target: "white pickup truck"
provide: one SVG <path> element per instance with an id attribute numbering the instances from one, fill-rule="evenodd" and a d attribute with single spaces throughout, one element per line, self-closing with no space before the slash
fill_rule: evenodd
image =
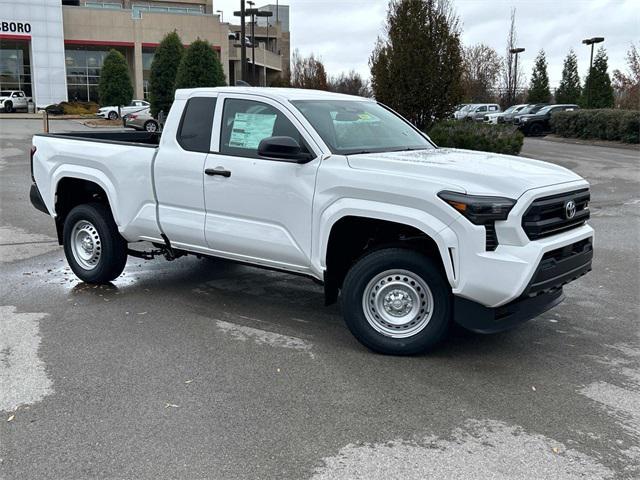
<path id="1" fill-rule="evenodd" d="M 24 92 L 20 90 L 16 91 L 8 90 L 4 90 L 0 92 L 0 109 L 7 113 L 11 113 L 17 110 L 28 110 L 28 102 L 32 99 L 26 96 Z"/>
<path id="2" fill-rule="evenodd" d="M 219 257 L 305 276 L 323 284 L 327 305 L 340 297 L 346 325 L 361 343 L 376 351 L 393 354 L 415 354 L 436 345 L 453 321 L 473 331 L 489 333 L 508 329 L 551 308 L 562 300 L 562 286 L 591 270 L 593 229 L 588 225 L 590 192 L 588 182 L 563 167 L 525 158 L 435 147 L 429 138 L 391 110 L 371 99 L 307 90 L 229 87 L 225 88 L 178 90 L 162 134 L 141 132 L 41 134 L 33 137 L 31 201 L 36 208 L 54 217 L 60 243 L 75 274 L 85 282 L 108 282 L 122 274 L 128 255 L 150 257 L 161 253 L 170 260 L 186 254 Z M 152 241 L 155 249 L 142 253 L 127 249 L 129 242 Z"/>

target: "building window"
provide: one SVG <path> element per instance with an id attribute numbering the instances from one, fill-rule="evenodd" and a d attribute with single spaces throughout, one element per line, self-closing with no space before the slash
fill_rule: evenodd
<path id="1" fill-rule="evenodd" d="M 126 56 L 126 49 L 118 47 L 103 47 L 66 45 L 65 50 L 66 76 L 69 101 L 90 101 L 99 102 L 98 86 L 100 78 L 100 74 L 104 59 L 112 48 L 117 50 L 121 53 Z"/>
<path id="2" fill-rule="evenodd" d="M 29 42 L 27 41 L 8 41 L 0 39 L 0 90 L 23 90 L 27 96 L 32 96 L 31 68 Z"/>
<path id="3" fill-rule="evenodd" d="M 145 100 L 149 100 L 149 84 L 150 78 L 151 66 L 155 52 L 155 48 L 143 47 L 142 52 L 143 74 L 143 91 Z"/>

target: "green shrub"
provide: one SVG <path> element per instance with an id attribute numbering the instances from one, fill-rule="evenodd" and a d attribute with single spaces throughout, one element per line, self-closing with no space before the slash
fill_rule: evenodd
<path id="1" fill-rule="evenodd" d="M 554 132 L 563 137 L 617 141 L 629 143 L 640 143 L 640 111 L 612 109 L 591 109 L 587 110 L 566 111 L 554 114 L 551 119 L 551 126 Z"/>
<path id="2" fill-rule="evenodd" d="M 443 120 L 435 123 L 428 133 L 429 137 L 439 146 L 515 155 L 519 154 L 523 144 L 524 135 L 513 125 L 492 125 L 476 122 L 470 122 L 450 120 Z"/>

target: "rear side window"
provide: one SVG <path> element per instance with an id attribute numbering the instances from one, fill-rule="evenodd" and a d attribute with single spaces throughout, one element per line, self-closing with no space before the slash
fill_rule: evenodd
<path id="1" fill-rule="evenodd" d="M 177 140 L 183 149 L 190 151 L 206 153 L 210 152 L 210 146 L 213 120 L 216 102 L 216 97 L 193 97 L 188 100 L 180 124 L 177 135 Z"/>

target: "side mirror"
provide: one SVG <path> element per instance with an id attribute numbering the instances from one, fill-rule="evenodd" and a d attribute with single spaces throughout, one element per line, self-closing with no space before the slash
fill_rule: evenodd
<path id="1" fill-rule="evenodd" d="M 258 150 L 258 155 L 262 157 L 277 159 L 294 163 L 307 163 L 312 159 L 312 155 L 303 151 L 299 143 L 293 138 L 285 136 L 275 136 L 265 138 L 259 143 Z"/>

